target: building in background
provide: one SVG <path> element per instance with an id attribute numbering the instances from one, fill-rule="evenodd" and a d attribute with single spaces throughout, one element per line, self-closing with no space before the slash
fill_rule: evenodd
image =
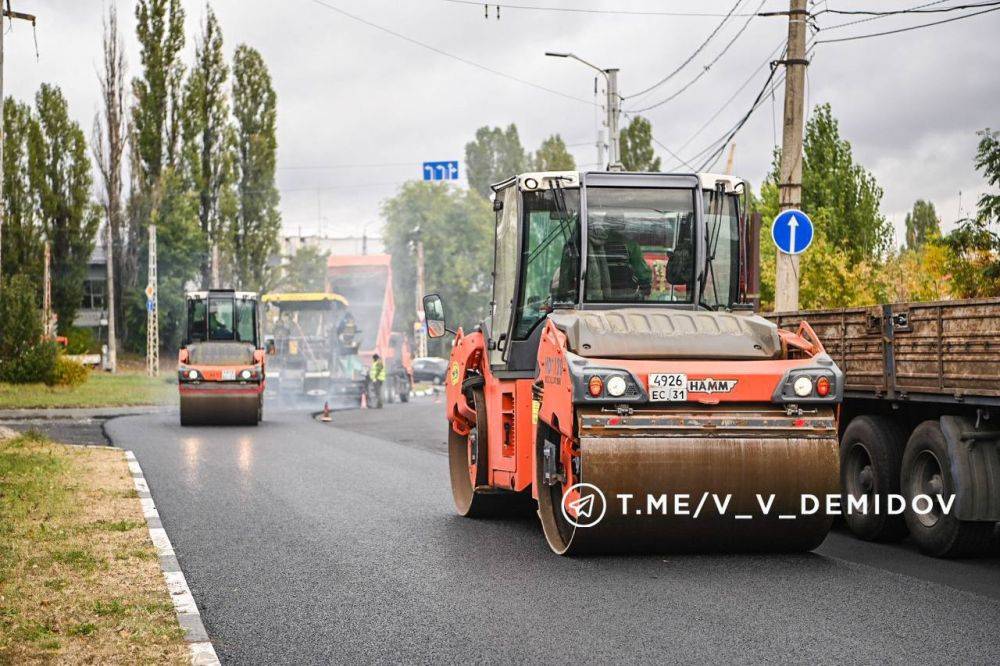
<path id="1" fill-rule="evenodd" d="M 285 259 L 295 255 L 298 250 L 303 247 L 313 247 L 332 256 L 380 254 L 384 253 L 384 243 L 381 237 L 365 235 L 333 237 L 324 235 L 295 235 L 281 236 L 281 256 Z"/>
<path id="2" fill-rule="evenodd" d="M 96 339 L 103 340 L 104 330 L 107 325 L 106 320 L 106 263 L 104 247 L 100 244 L 96 244 L 88 262 L 87 272 L 83 285 L 83 300 L 72 324 L 76 327 L 93 329 Z"/>

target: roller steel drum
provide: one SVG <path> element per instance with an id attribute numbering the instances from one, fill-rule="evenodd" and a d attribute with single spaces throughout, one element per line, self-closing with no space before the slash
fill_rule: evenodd
<path id="1" fill-rule="evenodd" d="M 205 391 L 192 394 L 183 392 L 180 397 L 180 415 L 181 425 L 255 425 L 260 421 L 261 401 L 261 394 L 249 392 L 237 394 Z"/>
<path id="2" fill-rule="evenodd" d="M 839 462 L 835 420 L 831 410 L 817 410 L 803 416 L 788 415 L 782 410 L 730 412 L 642 413 L 629 419 L 598 412 L 580 414 L 580 481 L 598 486 L 606 499 L 605 516 L 592 527 L 575 527 L 562 515 L 563 485 L 549 486 L 539 483 L 539 513 L 548 542 L 556 553 L 800 551 L 813 549 L 822 542 L 833 523 L 822 508 L 813 515 L 801 516 L 801 495 L 815 495 L 822 504 L 826 495 L 839 493 Z M 707 492 L 699 517 L 674 515 L 674 495 L 689 495 L 687 510 L 693 513 Z M 664 493 L 667 497 L 666 516 L 655 503 L 650 511 L 647 495 L 658 501 Z M 628 513 L 624 515 L 618 494 L 631 494 Z M 721 502 L 732 495 L 723 513 L 719 511 L 712 494 Z M 765 517 L 757 495 L 766 503 L 775 496 Z M 601 500 L 594 499 L 597 511 Z"/>

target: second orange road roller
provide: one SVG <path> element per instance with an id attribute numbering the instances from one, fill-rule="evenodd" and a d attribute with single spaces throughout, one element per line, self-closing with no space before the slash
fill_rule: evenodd
<path id="1" fill-rule="evenodd" d="M 178 357 L 178 374 L 181 425 L 256 425 L 262 420 L 266 352 L 261 346 L 259 299 L 257 293 L 218 289 L 186 293 L 187 315 L 186 337 Z"/>
<path id="2" fill-rule="evenodd" d="M 807 323 L 787 332 L 753 313 L 751 303 L 752 236 L 745 206 L 747 186 L 743 180 L 724 175 L 603 172 L 524 173 L 493 186 L 496 221 L 492 297 L 489 316 L 471 331 L 455 330 L 446 383 L 451 486 L 458 513 L 472 517 L 496 514 L 534 500 L 547 542 L 555 553 L 810 550 L 823 541 L 833 521 L 823 505 L 839 492 L 837 414 L 843 391 L 843 376 Z M 445 305 L 437 294 L 423 299 L 430 337 L 446 335 Z"/>

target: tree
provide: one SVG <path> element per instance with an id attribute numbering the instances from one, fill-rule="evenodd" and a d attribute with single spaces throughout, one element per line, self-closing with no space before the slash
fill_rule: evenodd
<path id="1" fill-rule="evenodd" d="M 907 213 L 905 220 L 905 245 L 907 249 L 916 250 L 932 239 L 940 237 L 940 222 L 933 203 L 922 200 L 916 201 L 911 212 Z"/>
<path id="2" fill-rule="evenodd" d="M 18 274 L 28 277 L 34 286 L 37 296 L 41 294 L 42 274 L 42 230 L 37 219 L 37 204 L 36 195 L 28 180 L 29 166 L 29 137 L 36 122 L 30 106 L 7 97 L 3 105 L 4 120 L 3 175 L 3 204 L 5 208 L 4 225 L 2 237 L 3 282 Z"/>
<path id="3" fill-rule="evenodd" d="M 652 142 L 651 122 L 639 116 L 635 116 L 626 128 L 621 132 L 620 143 L 621 161 L 626 171 L 635 171 L 658 172 L 661 167 L 661 160 L 655 153 Z"/>
<path id="4" fill-rule="evenodd" d="M 869 171 L 854 162 L 850 143 L 840 137 L 838 124 L 828 103 L 815 107 L 805 129 L 802 186 L 802 205 L 804 210 L 817 217 L 822 210 L 828 211 L 828 225 L 824 230 L 826 237 L 833 246 L 845 251 L 854 262 L 875 261 L 891 247 L 893 238 L 893 227 L 881 213 L 879 208 L 883 192 Z M 776 178 L 777 169 L 771 177 Z"/>
<path id="5" fill-rule="evenodd" d="M 180 125 L 179 109 L 181 97 L 180 88 L 183 75 L 183 66 L 180 60 L 180 53 L 184 45 L 184 13 L 179 0 L 139 0 L 135 10 L 143 76 L 132 80 L 135 103 L 132 110 L 132 120 L 136 138 L 136 153 L 133 157 L 140 167 L 143 189 L 148 192 L 161 174 L 164 167 L 175 165 Z"/>
<path id="6" fill-rule="evenodd" d="M 470 188 L 484 197 L 489 198 L 491 185 L 527 170 L 530 160 L 522 146 L 516 126 L 511 123 L 505 131 L 498 127 L 491 128 L 484 126 L 477 130 L 474 141 L 467 143 L 465 147 L 466 171 Z"/>
<path id="7" fill-rule="evenodd" d="M 559 134 L 554 134 L 543 141 L 534 156 L 532 168 L 537 171 L 572 171 L 576 169 L 575 161 L 573 157 L 568 151 L 565 143 Z"/>
<path id="8" fill-rule="evenodd" d="M 58 318 L 60 333 L 71 327 L 83 297 L 83 284 L 99 223 L 99 215 L 91 200 L 92 175 L 84 133 L 77 123 L 70 120 L 67 103 L 60 89 L 54 85 L 43 84 L 36 96 L 37 122 L 33 124 L 29 133 L 29 180 L 37 198 L 39 217 L 45 237 L 51 245 L 52 307 Z"/>
<path id="9" fill-rule="evenodd" d="M 281 289 L 292 292 L 316 292 L 325 290 L 325 283 L 328 253 L 311 246 L 303 246 L 296 251 L 283 268 L 283 275 L 280 283 Z"/>
<path id="10" fill-rule="evenodd" d="M 270 257 L 277 253 L 281 219 L 278 208 L 279 196 L 275 181 L 276 157 L 276 96 L 266 64 L 258 51 L 246 45 L 239 45 L 235 53 L 233 69 L 233 112 L 236 119 L 236 132 L 238 187 L 238 209 L 231 239 L 234 253 L 234 269 L 236 284 L 243 288 L 261 290 L 271 286 L 273 269 L 269 264 Z"/>
<path id="11" fill-rule="evenodd" d="M 132 84 L 134 101 L 131 111 L 130 153 L 129 248 L 129 292 L 121 295 L 129 304 L 126 321 L 129 347 L 143 349 L 146 319 L 145 298 L 142 291 L 148 244 L 147 226 L 155 220 L 158 234 L 159 317 L 162 342 L 167 348 L 178 343 L 184 315 L 183 292 L 186 284 L 197 276 L 206 243 L 198 222 L 197 208 L 177 171 L 181 122 L 181 87 L 184 69 L 180 59 L 184 43 L 184 13 L 179 0 L 137 0 L 136 14 L 142 76 L 134 78 Z"/>
<path id="12" fill-rule="evenodd" d="M 233 136 L 225 87 L 228 71 L 222 49 L 223 43 L 221 30 L 214 13 L 209 6 L 201 38 L 196 46 L 195 65 L 191 70 L 185 86 L 182 119 L 185 184 L 196 193 L 198 201 L 198 216 L 202 233 L 209 243 L 208 251 L 203 253 L 200 267 L 202 287 L 221 287 L 220 279 L 221 245 L 229 229 L 234 205 L 232 189 L 234 182 Z"/>
<path id="13" fill-rule="evenodd" d="M 443 183 L 409 182 L 404 184 L 396 195 L 382 205 L 382 214 L 386 221 L 384 235 L 387 249 L 392 256 L 396 309 L 396 330 L 411 330 L 415 317 L 416 266 L 412 242 L 418 237 L 424 242 L 425 288 L 428 293 L 439 293 L 445 301 L 450 325 L 474 325 L 483 319 L 489 308 L 491 282 L 490 271 L 493 261 L 493 242 L 494 216 L 488 201 L 471 190 L 462 191 Z"/>
<path id="14" fill-rule="evenodd" d="M 1000 294 L 1000 238 L 996 230 L 1000 220 L 1000 194 L 985 193 L 979 198 L 976 218 L 960 221 L 958 226 L 946 239 L 946 243 L 953 253 L 951 265 L 955 294 L 962 298 L 995 296 Z M 989 187 L 995 190 L 1000 186 L 1000 133 L 987 128 L 978 133 L 980 140 L 974 164 L 983 174 Z"/>
<path id="15" fill-rule="evenodd" d="M 124 324 L 124 303 L 122 298 L 124 279 L 128 272 L 125 255 L 126 241 L 125 219 L 123 205 L 123 162 L 128 130 L 125 111 L 125 85 L 126 67 L 123 44 L 118 31 L 117 10 L 114 2 L 109 8 L 108 17 L 104 24 L 103 43 L 103 71 L 100 75 L 103 108 L 94 118 L 92 149 L 103 186 L 104 195 L 102 201 L 110 243 L 108 250 L 111 254 L 113 270 L 113 284 L 106 285 L 108 292 L 115 294 L 114 307 L 115 337 L 125 337 Z"/>

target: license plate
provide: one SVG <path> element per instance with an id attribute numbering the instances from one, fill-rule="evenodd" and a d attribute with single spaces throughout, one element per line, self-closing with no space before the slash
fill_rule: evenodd
<path id="1" fill-rule="evenodd" d="M 221 374 L 222 381 L 232 381 L 236 379 L 236 370 L 223 370 Z"/>
<path id="2" fill-rule="evenodd" d="M 648 377 L 648 388 L 650 401 L 687 401 L 687 375 L 680 373 L 650 373 Z"/>

